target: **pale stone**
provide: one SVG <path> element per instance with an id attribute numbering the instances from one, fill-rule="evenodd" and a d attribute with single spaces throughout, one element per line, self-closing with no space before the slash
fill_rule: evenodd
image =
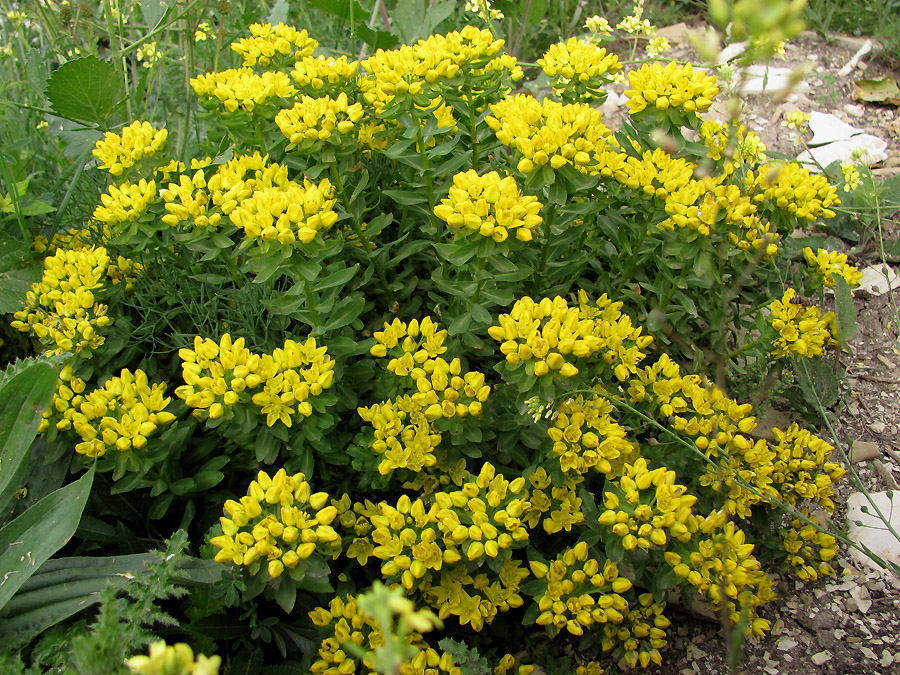
<path id="1" fill-rule="evenodd" d="M 797 646 L 798 642 L 791 638 L 784 638 L 778 640 L 777 644 L 777 648 L 781 651 L 788 651 L 792 649 Z"/>
<path id="2" fill-rule="evenodd" d="M 833 114 L 816 111 L 812 111 L 808 122 L 809 128 L 813 135 L 809 142 L 810 146 L 815 146 L 848 139 L 864 132 L 841 120 Z"/>
<path id="3" fill-rule="evenodd" d="M 851 447 L 850 458 L 852 463 L 857 463 L 880 456 L 882 453 L 877 443 L 866 441 L 853 440 Z"/>
<path id="4" fill-rule="evenodd" d="M 862 270 L 862 278 L 859 286 L 855 291 L 875 296 L 879 296 L 888 292 L 891 288 L 896 289 L 900 288 L 900 276 L 889 266 L 879 264 L 866 267 Z M 885 267 L 887 271 L 885 275 Z"/>
<path id="5" fill-rule="evenodd" d="M 687 26 L 683 21 L 682 22 L 661 28 L 656 31 L 656 36 L 665 38 L 671 43 L 684 42 L 688 42 L 692 33 L 697 30 Z"/>
<path id="6" fill-rule="evenodd" d="M 829 651 L 825 650 L 814 654 L 811 658 L 812 662 L 816 665 L 821 665 L 828 661 L 832 658 L 832 654 Z"/>
<path id="7" fill-rule="evenodd" d="M 861 546 L 867 547 L 871 552 L 888 562 L 900 565 L 900 542 L 889 532 L 864 493 L 856 492 L 849 497 L 847 504 L 847 515 L 848 537 Z M 872 492 L 869 496 L 894 529 L 900 534 L 900 492 L 895 491 L 889 496 L 887 492 Z M 856 548 L 851 548 L 850 555 L 859 564 L 877 570 L 881 569 L 878 564 Z M 865 597 L 859 592 L 856 606 L 862 609 L 859 600 L 865 604 Z M 868 513 L 863 512 L 863 507 L 867 508 Z"/>
<path id="8" fill-rule="evenodd" d="M 757 95 L 764 94 L 782 97 L 792 92 L 805 92 L 810 90 L 810 85 L 803 79 L 802 75 L 798 76 L 792 69 L 781 67 L 770 67 L 762 65 L 752 65 L 742 71 L 743 78 L 739 73 L 740 90 L 741 94 Z"/>
<path id="9" fill-rule="evenodd" d="M 849 138 L 828 143 L 803 152 L 797 157 L 797 161 L 801 164 L 809 165 L 814 171 L 821 167 L 827 167 L 834 162 L 848 162 L 853 161 L 854 152 L 862 150 L 861 162 L 868 166 L 874 165 L 887 159 L 887 143 L 879 137 L 865 133 L 860 133 Z"/>

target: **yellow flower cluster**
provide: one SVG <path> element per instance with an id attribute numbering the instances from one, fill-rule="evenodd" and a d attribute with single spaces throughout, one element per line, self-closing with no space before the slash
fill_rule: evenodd
<path id="1" fill-rule="evenodd" d="M 863 275 L 856 267 L 847 264 L 847 255 L 840 253 L 819 248 L 814 254 L 812 247 L 804 247 L 803 252 L 805 260 L 815 275 L 822 279 L 825 286 L 834 288 L 835 282 L 833 275 L 841 275 L 850 287 L 854 288 L 859 286 Z"/>
<path id="2" fill-rule="evenodd" d="M 252 194 L 241 201 L 229 214 L 230 221 L 242 229 L 247 237 L 265 242 L 275 242 L 287 246 L 299 241 L 304 244 L 312 242 L 319 233 L 329 229 L 339 218 L 333 208 L 335 204 L 334 187 L 327 178 L 316 184 L 304 177 L 303 186 L 293 180 L 282 186 L 269 186 L 256 189 Z"/>
<path id="3" fill-rule="evenodd" d="M 801 429 L 797 424 L 793 424 L 785 431 L 773 429 L 775 444 L 772 449 L 775 455 L 773 462 L 772 483 L 779 490 L 782 501 L 795 505 L 801 499 L 814 500 L 830 513 L 834 510 L 834 484 L 844 476 L 846 470 L 837 463 L 828 461 L 834 448 L 828 443 L 805 429 Z"/>
<path id="4" fill-rule="evenodd" d="M 566 401 L 555 408 L 556 415 L 547 433 L 553 443 L 553 451 L 559 458 L 562 471 L 574 471 L 583 475 L 593 469 L 608 475 L 620 475 L 625 461 L 629 461 L 638 450 L 637 444 L 627 438 L 627 431 L 612 418 L 613 407 L 607 398 L 598 395 L 586 401 L 581 394 Z"/>
<path id="5" fill-rule="evenodd" d="M 533 231 L 543 222 L 540 213 L 543 206 L 534 195 L 522 195 L 513 176 L 501 177 L 495 170 L 480 176 L 474 169 L 455 174 L 449 196 L 434 208 L 435 215 L 446 222 L 451 228 L 474 232 L 502 243 L 508 238 L 510 230 L 514 231 L 517 239 L 526 242 L 533 240 Z"/>
<path id="6" fill-rule="evenodd" d="M 546 588 L 541 596 L 535 595 L 540 612 L 536 620 L 537 625 L 550 626 L 558 630 L 564 628 L 573 635 L 580 636 L 594 624 L 621 624 L 628 609 L 628 601 L 621 595 L 632 588 L 632 582 L 624 577 L 620 577 L 617 565 L 608 559 L 602 564 L 598 559 L 590 557 L 587 543 L 581 540 L 573 547 L 567 548 L 554 560 L 548 564 L 534 560 L 530 561 L 531 570 L 535 577 L 546 582 Z"/>
<path id="7" fill-rule="evenodd" d="M 252 402 L 266 418 L 266 425 L 272 427 L 277 421 L 290 428 L 297 418 L 309 417 L 313 410 L 309 398 L 318 396 L 333 384 L 334 360 L 327 355 L 327 347 L 318 345 L 312 336 L 304 344 L 287 339 L 283 348 L 276 348 L 272 354 L 255 354 L 245 347 L 244 337 L 233 341 L 229 333 L 225 333 L 217 344 L 213 339 L 195 337 L 193 349 L 179 349 L 185 384 L 176 389 L 176 395 L 194 410 L 194 418 L 215 420 L 224 416 L 230 419 L 232 406 Z"/>
<path id="8" fill-rule="evenodd" d="M 528 534 L 520 518 L 529 505 L 523 498 L 524 478 L 508 481 L 487 462 L 477 477 L 470 475 L 459 491 L 434 493 L 430 507 L 420 499 L 413 501 L 405 495 L 398 500 L 396 508 L 382 502 L 377 505 L 378 513 L 369 517 L 372 526 L 371 537 L 376 545 L 371 555 L 385 561 L 381 570 L 385 577 L 398 579 L 407 591 L 417 587 L 433 572 L 440 572 L 444 564 L 452 565 L 462 560 L 478 562 L 486 557 L 497 558 L 503 551 L 524 546 L 528 539 Z"/>
<path id="9" fill-rule="evenodd" d="M 703 122 L 700 126 L 699 132 L 701 139 L 708 149 L 708 156 L 712 159 L 718 161 L 724 159 L 728 160 L 725 164 L 725 172 L 728 176 L 733 172 L 734 166 L 752 162 L 764 162 L 767 158 L 765 154 L 766 147 L 755 132 L 746 130 L 744 125 L 737 126 L 719 123 L 713 120 Z"/>
<path id="10" fill-rule="evenodd" d="M 468 24 L 459 31 L 454 31 L 445 35 L 433 35 L 419 43 L 419 49 L 430 49 L 442 54 L 460 68 L 463 78 L 459 92 L 464 99 L 481 94 L 490 83 L 483 81 L 485 75 L 494 74 L 493 85 L 498 85 L 501 92 L 509 92 L 509 83 L 520 81 L 525 74 L 514 56 L 499 53 L 504 44 L 504 40 L 495 38 L 490 29 L 479 29 Z M 480 111 L 476 101 L 468 101 L 476 104 L 476 109 Z"/>
<path id="11" fill-rule="evenodd" d="M 524 601 L 519 592 L 521 583 L 529 574 L 527 569 L 522 568 L 520 562 L 512 558 L 505 558 L 497 573 L 491 565 L 481 565 L 479 573 L 470 573 L 470 568 L 462 563 L 441 571 L 440 580 L 436 585 L 428 579 L 423 585 L 422 594 L 427 603 L 439 612 L 439 617 L 457 616 L 461 625 L 469 625 L 478 632 L 487 624 L 491 623 L 498 613 L 523 606 Z"/>
<path id="12" fill-rule="evenodd" d="M 184 643 L 177 643 L 173 645 L 168 645 L 162 640 L 149 645 L 149 656 L 140 655 L 129 658 L 125 662 L 131 673 L 138 675 L 218 675 L 221 659 L 218 655 L 208 657 L 202 654 L 198 654 L 195 661 L 194 653 L 190 646 Z"/>
<path id="13" fill-rule="evenodd" d="M 317 41 L 309 37 L 305 29 L 299 31 L 293 27 L 279 22 L 273 29 L 270 23 L 262 24 L 256 23 L 249 26 L 250 38 L 243 38 L 231 44 L 231 49 L 242 57 L 244 66 L 252 66 L 257 65 L 266 67 L 279 57 L 284 57 L 284 61 L 292 61 L 311 56 L 318 45 Z"/>
<path id="14" fill-rule="evenodd" d="M 86 388 L 85 380 L 74 376 L 72 364 L 68 363 L 60 371 L 50 408 L 43 413 L 38 429 L 38 433 L 43 433 L 48 430 L 52 421 L 59 413 L 63 416 L 54 424 L 58 430 L 66 430 L 71 428 L 71 416 L 85 400 L 83 394 Z M 67 419 L 66 413 L 71 410 Z"/>
<path id="15" fill-rule="evenodd" d="M 283 109 L 275 116 L 275 123 L 290 143 L 288 150 L 310 151 L 321 147 L 321 142 L 328 141 L 333 135 L 348 136 L 363 116 L 362 103 L 349 104 L 347 94 L 342 92 L 334 99 L 329 97 L 313 98 L 305 95 L 290 108 Z"/>
<path id="16" fill-rule="evenodd" d="M 383 475 L 400 468 L 407 468 L 417 472 L 436 465 L 435 451 L 441 440 L 441 434 L 432 424 L 438 420 L 480 415 L 491 390 L 482 373 L 476 371 L 462 372 L 460 359 L 456 358 L 449 362 L 440 356 L 448 349 L 443 345 L 447 335 L 429 316 L 420 320 L 414 319 L 408 323 L 396 319 L 373 334 L 377 343 L 370 348 L 371 355 L 381 358 L 391 355 L 387 370 L 396 376 L 410 378 L 418 390 L 414 394 L 401 396 L 366 408 L 360 407 L 357 412 L 364 420 L 371 423 L 375 430 L 373 450 L 385 456 L 378 469 Z"/>
<path id="17" fill-rule="evenodd" d="M 110 378 L 102 387 L 85 394 L 74 394 L 67 402 L 69 407 L 61 411 L 64 419 L 56 424 L 58 429 L 73 429 L 83 440 L 74 447 L 77 453 L 93 458 L 102 457 L 109 449 L 114 448 L 121 452 L 145 447 L 148 439 L 161 426 L 172 423 L 176 418 L 174 414 L 164 411 L 172 398 L 164 396 L 166 384 L 149 385 L 147 374 L 138 369 L 134 373 L 124 368 L 118 376 Z M 69 392 L 60 387 L 56 404 L 61 404 Z"/>
<path id="18" fill-rule="evenodd" d="M 670 550 L 663 555 L 678 577 L 685 579 L 703 595 L 709 597 L 714 610 L 718 611 L 724 601 L 727 605 L 730 619 L 733 625 L 749 617 L 746 624 L 746 633 L 761 636 L 771 628 L 769 620 L 757 616 L 756 607 L 776 599 L 771 578 L 762 570 L 760 562 L 753 555 L 754 544 L 746 543 L 746 536 L 723 509 L 706 516 L 694 516 L 689 521 L 693 551 L 681 554 Z"/>
<path id="19" fill-rule="evenodd" d="M 520 94 L 490 106 L 492 114 L 485 120 L 501 143 L 516 150 L 521 156 L 517 168 L 524 173 L 530 173 L 537 166 L 550 165 L 554 170 L 570 164 L 586 174 L 596 160 L 596 155 L 604 149 L 612 132 L 601 122 L 601 112 L 586 104 L 564 104 L 548 99 L 540 102 L 530 95 Z"/>
<path id="20" fill-rule="evenodd" d="M 100 161 L 99 169 L 105 169 L 115 177 L 121 176 L 127 168 L 131 167 L 146 157 L 152 157 L 163 149 L 167 136 L 167 129 L 156 130 L 149 122 L 136 121 L 122 129 L 121 135 L 113 132 L 106 132 L 104 139 L 97 142 L 92 153 L 94 157 Z"/>
<path id="21" fill-rule="evenodd" d="M 357 81 L 358 61 L 348 61 L 347 57 L 304 56 L 296 61 L 290 75 L 301 93 L 316 97 L 324 95 L 334 97 L 342 93 L 350 94 L 357 89 Z"/>
<path id="22" fill-rule="evenodd" d="M 602 645 L 603 651 L 610 651 L 620 644 L 624 650 L 623 658 L 632 668 L 636 668 L 638 664 L 645 669 L 651 662 L 658 665 L 662 664 L 662 657 L 660 651 L 668 646 L 666 629 L 672 624 L 664 614 L 665 602 L 653 602 L 653 593 L 644 593 L 638 596 L 638 603 L 630 607 L 621 624 L 617 625 L 607 623 L 603 628 L 604 635 Z"/>
<path id="23" fill-rule="evenodd" d="M 199 169 L 190 177 L 183 174 L 178 177 L 179 183 L 169 183 L 167 187 L 160 191 L 165 203 L 165 208 L 168 213 L 161 217 L 161 221 L 173 227 L 178 225 L 182 222 L 190 220 L 195 228 L 202 229 L 209 227 L 217 227 L 221 221 L 223 213 L 213 211 L 215 204 L 211 204 L 210 194 L 206 191 L 207 183 L 203 169 Z M 227 195 L 236 205 L 240 192 L 236 190 L 231 194 Z"/>
<path id="24" fill-rule="evenodd" d="M 251 112 L 275 98 L 291 99 L 298 91 L 291 83 L 290 77 L 285 73 L 280 71 L 265 71 L 258 76 L 249 67 L 238 69 L 230 69 L 220 72 L 203 74 L 191 79 L 190 83 L 195 92 L 208 100 L 215 99 L 221 102 L 228 112 L 235 112 L 239 108 Z M 275 110 L 266 111 L 274 116 Z"/>
<path id="25" fill-rule="evenodd" d="M 683 66 L 673 61 L 665 66 L 657 62 L 643 64 L 639 69 L 629 72 L 628 76 L 631 88 L 625 91 L 628 102 L 629 111 L 632 116 L 639 115 L 650 106 L 660 111 L 665 111 L 671 108 L 680 108 L 687 113 L 699 114 L 707 111 L 711 105 L 712 101 L 719 92 L 715 77 L 706 75 L 703 71 L 695 71 L 689 62 Z"/>
<path id="26" fill-rule="evenodd" d="M 834 312 L 829 312 L 823 317 L 819 308 L 814 306 L 805 306 L 795 301 L 797 294 L 793 288 L 788 288 L 781 300 L 774 300 L 770 306 L 771 310 L 770 323 L 779 336 L 774 340 L 772 353 L 777 358 L 788 358 L 795 355 L 810 358 L 824 354 L 825 345 L 834 343 L 831 331 L 835 321 Z"/>
<path id="27" fill-rule="evenodd" d="M 411 396 L 405 395 L 377 404 L 358 408 L 358 413 L 363 420 L 371 424 L 374 429 L 374 439 L 370 447 L 383 458 L 379 464 L 379 473 L 386 475 L 397 469 L 408 469 L 415 472 L 419 472 L 435 465 L 437 461 L 434 453 L 441 441 L 441 435 L 427 419 L 423 405 L 417 402 Z"/>
<path id="28" fill-rule="evenodd" d="M 690 541 L 690 532 L 685 524 L 691 516 L 693 506 L 697 500 L 695 496 L 688 494 L 686 487 L 675 483 L 676 473 L 663 467 L 649 470 L 645 459 L 641 457 L 632 464 L 626 464 L 623 475 L 616 481 L 607 482 L 610 489 L 604 490 L 604 505 L 606 509 L 599 517 L 599 524 L 611 528 L 613 534 L 621 537 L 623 547 L 627 550 L 641 549 L 648 550 L 654 546 L 667 546 L 666 530 L 680 542 Z"/>
<path id="29" fill-rule="evenodd" d="M 843 190 L 848 193 L 856 189 L 861 184 L 861 175 L 855 164 L 848 162 L 841 162 L 841 170 L 843 179 L 845 183 Z"/>
<path id="30" fill-rule="evenodd" d="M 157 199 L 157 188 L 154 180 L 141 179 L 137 184 L 126 180 L 119 185 L 110 185 L 107 192 L 100 196 L 101 204 L 94 209 L 93 216 L 95 220 L 105 224 L 112 225 L 134 222 L 140 219 Z"/>
<path id="31" fill-rule="evenodd" d="M 110 260 L 105 248 L 88 247 L 77 250 L 58 249 L 55 254 L 44 259 L 44 271 L 40 281 L 32 285 L 26 295 L 25 308 L 15 313 L 11 326 L 21 332 L 32 332 L 40 340 L 44 354 L 78 353 L 86 349 L 95 349 L 105 343 L 105 337 L 97 333 L 97 329 L 109 325 L 112 321 L 107 314 L 107 306 L 96 301 L 96 294 L 102 294 L 106 287 L 105 280 Z"/>
<path id="32" fill-rule="evenodd" d="M 555 95 L 579 101 L 606 98 L 602 86 L 612 81 L 614 75 L 622 69 L 618 57 L 592 42 L 573 37 L 566 42 L 553 44 L 537 63 L 552 81 Z"/>
<path id="33" fill-rule="evenodd" d="M 529 528 L 536 528 L 540 523 L 547 534 L 555 534 L 562 531 L 570 532 L 572 527 L 585 524 L 584 514 L 581 510 L 582 499 L 577 496 L 576 486 L 583 480 L 580 476 L 574 479 L 566 478 L 561 485 L 555 486 L 544 468 L 540 467 L 528 475 L 532 487 L 527 496 L 530 506 L 523 516 L 523 520 Z"/>
<path id="34" fill-rule="evenodd" d="M 623 157 L 619 155 L 621 162 L 616 162 L 609 167 L 614 178 L 636 192 L 641 192 L 647 196 L 665 200 L 672 194 L 695 182 L 693 178 L 695 165 L 683 159 L 674 158 L 662 149 L 658 148 L 652 151 L 645 151 L 640 159 L 632 156 Z"/>
<path id="35" fill-rule="evenodd" d="M 833 559 L 838 551 L 836 538 L 817 527 L 799 518 L 791 519 L 790 526 L 783 532 L 784 542 L 784 548 L 788 555 L 787 560 L 795 569 L 798 578 L 804 581 L 816 581 L 820 576 L 832 576 L 835 572 L 829 561 Z M 808 509 L 803 509 L 803 514 L 818 524 L 817 519 L 811 517 Z"/>
<path id="36" fill-rule="evenodd" d="M 748 171 L 746 179 L 747 190 L 754 200 L 763 208 L 775 208 L 785 211 L 792 216 L 809 221 L 813 221 L 819 218 L 834 218 L 835 212 L 830 208 L 841 204 L 836 188 L 830 184 L 825 176 L 811 173 L 808 168 L 803 167 L 795 162 L 784 164 L 770 164 L 762 165 L 757 172 Z"/>
<path id="37" fill-rule="evenodd" d="M 499 326 L 491 326 L 488 330 L 489 335 L 501 344 L 500 350 L 509 365 L 517 366 L 525 361 L 528 371 L 538 377 L 557 372 L 564 378 L 571 378 L 579 373 L 579 368 L 574 365 L 573 360 L 599 357 L 610 368 L 619 380 L 624 380 L 637 369 L 637 363 L 646 356 L 641 350 L 652 342 L 652 336 L 641 336 L 642 328 L 633 326 L 629 317 L 621 313 L 622 302 L 614 303 L 604 294 L 593 307 L 588 303 L 586 294 L 579 293 L 580 307 L 570 307 L 565 299 L 559 296 L 553 299 L 545 298 L 537 303 L 528 296 L 519 299 L 509 314 L 499 315 Z"/>
<path id="38" fill-rule="evenodd" d="M 317 659 L 310 668 L 311 675 L 346 675 L 357 672 L 374 674 L 375 665 L 363 657 L 359 665 L 354 657 L 344 648 L 344 644 L 352 644 L 369 653 L 384 643 L 384 638 L 374 621 L 361 611 L 354 596 L 348 595 L 346 599 L 334 598 L 328 607 L 319 607 L 309 612 L 310 619 L 317 627 L 329 629 L 330 634 L 320 642 Z M 461 675 L 461 670 L 454 665 L 450 653 L 439 653 L 425 643 L 420 633 L 412 631 L 405 638 L 405 644 L 421 647 L 413 659 L 400 665 L 397 671 L 398 675 Z"/>
<path id="39" fill-rule="evenodd" d="M 210 543 L 220 550 L 215 555 L 215 561 L 248 567 L 251 574 L 259 572 L 264 561 L 269 578 L 277 578 L 314 554 L 318 549 L 329 555 L 340 548 L 340 537 L 331 525 L 337 514 L 337 509 L 329 503 L 329 495 L 324 492 L 313 493 L 303 472 L 290 476 L 282 468 L 272 476 L 261 470 L 256 480 L 250 482 L 247 495 L 238 500 L 225 501 L 224 508 L 229 517 L 219 517 L 223 534 L 210 539 Z"/>

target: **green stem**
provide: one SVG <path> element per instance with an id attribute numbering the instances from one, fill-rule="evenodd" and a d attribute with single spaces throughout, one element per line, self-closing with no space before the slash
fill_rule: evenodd
<path id="1" fill-rule="evenodd" d="M 619 283 L 616 289 L 617 294 L 621 291 L 629 280 L 632 273 L 635 267 L 648 231 L 648 226 L 644 225 L 633 249 L 630 258 Z"/>
<path id="2" fill-rule="evenodd" d="M 342 175 L 336 163 L 331 163 L 331 170 L 332 179 L 343 206 L 350 219 L 351 227 L 364 249 L 367 258 L 372 262 L 383 289 L 388 298 L 389 306 L 394 304 L 394 295 L 387 281 L 386 275 L 377 255 L 371 256 L 372 244 L 356 217 L 346 193 Z"/>
<path id="3" fill-rule="evenodd" d="M 309 310 L 316 327 L 320 327 L 321 325 L 320 317 L 318 311 L 313 288 L 311 282 L 303 280 L 305 296 Z"/>
<path id="4" fill-rule="evenodd" d="M 470 133 L 472 157 L 471 162 L 471 167 L 476 170 L 478 169 L 479 155 L 479 150 L 477 138 L 477 125 L 474 107 L 474 102 L 472 99 L 472 89 L 469 80 L 469 72 L 467 68 L 464 72 L 464 90 L 461 94 L 466 97 L 466 101 L 468 110 L 468 118 Z"/>
<path id="5" fill-rule="evenodd" d="M 126 113 L 128 119 L 133 119 L 133 113 L 130 92 L 130 82 L 126 68 L 125 53 L 123 47 L 121 31 L 117 30 L 113 22 L 113 9 L 111 0 L 105 0 L 105 15 L 108 34 L 110 42 L 110 47 L 113 51 L 113 61 L 123 82 L 126 93 L 125 97 Z"/>
<path id="6" fill-rule="evenodd" d="M 4 154 L 0 150 L 0 166 L 3 172 L 3 178 L 6 183 L 13 206 L 16 217 L 24 243 L 30 245 L 31 241 L 26 228 L 20 200 L 14 179 L 10 171 Z"/>
<path id="7" fill-rule="evenodd" d="M 416 118 L 411 115 L 413 121 L 416 125 L 416 137 L 417 151 L 422 162 L 423 169 L 423 173 L 426 183 L 426 189 L 428 200 L 428 207 L 431 224 L 435 232 L 439 231 L 438 226 L 437 219 L 434 213 L 435 202 L 433 177 L 423 135 L 421 126 Z"/>

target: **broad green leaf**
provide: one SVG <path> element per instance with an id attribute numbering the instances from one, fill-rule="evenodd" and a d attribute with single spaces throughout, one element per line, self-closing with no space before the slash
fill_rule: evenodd
<path id="1" fill-rule="evenodd" d="M 27 243 L 0 234 L 0 314 L 12 313 L 21 309 L 25 302 L 25 296 L 31 285 L 39 280 L 41 275 L 41 267 L 34 263 L 31 251 Z"/>
<path id="2" fill-rule="evenodd" d="M 0 388 L 0 508 L 5 508 L 18 486 L 14 481 L 33 441 L 44 409 L 49 406 L 57 382 L 57 371 L 50 363 L 37 362 L 28 366 Z"/>
<path id="3" fill-rule="evenodd" d="M 45 93 L 55 114 L 66 119 L 95 124 L 101 126 L 105 124 L 109 115 L 118 102 L 121 82 L 113 65 L 94 56 L 88 56 L 64 63 L 49 78 Z"/>
<path id="4" fill-rule="evenodd" d="M 175 4 L 175 0 L 141 0 L 140 3 L 141 12 L 145 23 L 148 29 L 152 29 L 160 25 L 167 13 Z"/>
<path id="5" fill-rule="evenodd" d="M 92 485 L 96 465 L 92 465 L 90 469 L 82 478 L 50 494 L 0 530 L 0 570 L 4 571 L 0 583 L 0 608 L 6 605 L 12 596 L 47 559 L 67 543 L 76 530 Z"/>
<path id="6" fill-rule="evenodd" d="M 267 17 L 266 21 L 273 26 L 278 24 L 287 22 L 289 6 L 286 0 L 276 0 L 273 5 Z"/>
<path id="7" fill-rule="evenodd" d="M 805 399 L 818 411 L 820 406 L 826 409 L 836 403 L 840 395 L 840 381 L 834 371 L 833 362 L 824 358 L 808 358 L 798 357 L 799 359 L 796 369 L 799 375 L 800 385 Z"/>

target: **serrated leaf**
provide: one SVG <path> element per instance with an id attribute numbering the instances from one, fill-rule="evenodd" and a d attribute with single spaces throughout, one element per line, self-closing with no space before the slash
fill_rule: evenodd
<path id="1" fill-rule="evenodd" d="M 103 126 L 111 112 L 118 103 L 121 82 L 113 65 L 94 56 L 88 56 L 65 63 L 56 70 L 48 80 L 45 93 L 55 114 L 67 119 Z"/>
<path id="2" fill-rule="evenodd" d="M 32 255 L 28 245 L 23 242 L 4 236 L 0 234 L 0 314 L 7 314 L 15 312 L 21 309 L 25 302 L 25 296 L 31 285 L 39 280 L 41 276 L 41 267 L 33 263 Z"/>

